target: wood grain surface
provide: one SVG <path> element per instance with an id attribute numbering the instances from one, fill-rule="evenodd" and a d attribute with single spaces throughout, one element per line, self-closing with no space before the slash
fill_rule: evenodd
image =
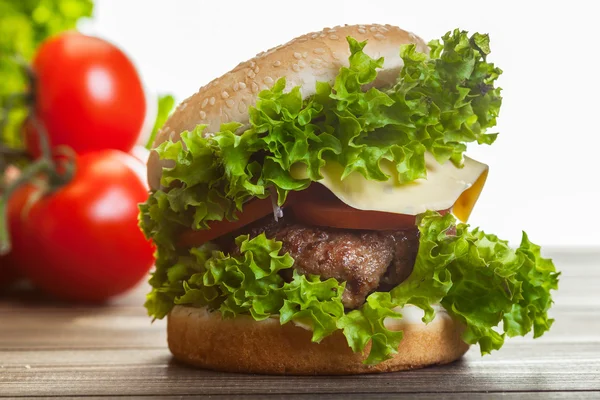
<path id="1" fill-rule="evenodd" d="M 556 249 L 548 253 L 563 273 L 552 312 L 556 321 L 550 333 L 539 339 L 523 338 L 508 339 L 503 349 L 490 356 L 481 357 L 478 348 L 472 348 L 463 359 L 450 365 L 400 373 L 342 377 L 283 377 L 219 373 L 188 368 L 173 361 L 166 346 L 165 324 L 162 320 L 151 324 L 142 306 L 146 286 L 142 285 L 128 295 L 104 307 L 76 307 L 55 303 L 38 296 L 20 295 L 0 298 L 0 397 L 79 397 L 86 398 L 123 396 L 128 399 L 151 396 L 171 399 L 193 396 L 221 399 L 235 394 L 247 399 L 262 398 L 275 399 L 334 398 L 359 399 L 368 395 L 380 400 L 406 394 L 419 399 L 506 398 L 541 399 L 569 398 L 600 399 L 600 249 Z"/>

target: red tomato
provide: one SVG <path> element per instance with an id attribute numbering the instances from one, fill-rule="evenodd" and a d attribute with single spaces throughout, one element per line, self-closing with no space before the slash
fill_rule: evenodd
<path id="1" fill-rule="evenodd" d="M 22 219 L 24 215 L 24 209 L 29 198 L 33 191 L 31 186 L 15 192 L 9 199 L 7 212 L 8 216 L 8 225 L 9 231 L 12 241 L 12 249 L 9 254 L 0 257 L 0 289 L 9 285 L 15 281 L 20 277 L 21 270 L 20 265 L 26 261 L 27 252 L 24 247 L 25 243 L 23 234 L 21 229 L 23 224 Z"/>
<path id="2" fill-rule="evenodd" d="M 77 171 L 73 180 L 62 188 L 41 198 L 29 208 L 22 223 L 21 234 L 25 242 L 24 248 L 15 247 L 14 251 L 25 276 L 41 289 L 59 298 L 78 301 L 99 302 L 126 291 L 140 281 L 148 272 L 153 262 L 153 247 L 145 238 L 138 227 L 138 204 L 146 199 L 148 190 L 144 179 L 144 165 L 131 156 L 115 150 L 106 150 L 80 156 L 77 160 Z M 31 187 L 23 187 L 16 195 L 24 191 L 32 191 Z"/>
<path id="3" fill-rule="evenodd" d="M 9 256 L 0 256 L 0 291 L 14 282 L 18 277 L 15 266 Z"/>
<path id="4" fill-rule="evenodd" d="M 368 211 L 356 209 L 347 205 L 340 200 L 331 192 L 320 184 L 314 184 L 308 189 L 302 192 L 300 192 L 303 200 L 292 207 L 292 211 L 297 219 L 306 224 L 347 229 L 376 230 L 394 230 L 414 227 L 416 223 L 416 216 L 375 211 Z"/>
<path id="5" fill-rule="evenodd" d="M 269 198 L 264 199 L 255 199 L 244 205 L 242 213 L 238 215 L 238 220 L 234 221 L 214 221 L 209 224 L 210 229 L 202 230 L 188 230 L 183 232 L 179 239 L 179 245 L 185 247 L 197 246 L 245 226 L 273 212 L 272 200 Z"/>
<path id="6" fill-rule="evenodd" d="M 116 149 L 129 152 L 135 144 L 140 134 L 146 111 L 145 94 L 141 80 L 133 64 L 122 51 L 107 41 L 73 32 L 65 32 L 46 41 L 39 48 L 32 65 L 36 78 L 34 83 L 35 113 L 47 129 L 52 146 L 67 145 L 73 148 L 78 154 L 105 149 Z M 40 156 L 36 135 L 33 140 L 28 140 L 28 148 L 34 156 Z"/>
<path id="7" fill-rule="evenodd" d="M 13 266 L 7 258 L 7 256 L 3 256 L 5 257 L 0 257 L 0 290 L 6 287 L 15 281 L 17 277 Z"/>

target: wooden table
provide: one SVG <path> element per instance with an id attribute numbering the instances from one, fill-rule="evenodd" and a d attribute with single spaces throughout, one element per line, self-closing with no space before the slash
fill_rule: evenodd
<path id="1" fill-rule="evenodd" d="M 295 398 L 364 398 L 367 393 L 376 398 L 394 397 L 399 393 L 411 394 L 422 399 L 484 397 L 491 393 L 503 397 L 546 399 L 567 396 L 579 398 L 600 399 L 600 249 L 582 249 L 578 251 L 554 250 L 545 254 L 552 257 L 563 274 L 552 315 L 557 319 L 551 332 L 541 339 L 519 338 L 508 340 L 503 349 L 490 356 L 481 357 L 477 348 L 472 348 L 462 360 L 450 365 L 399 373 L 342 377 L 280 377 L 216 373 L 188 368 L 173 361 L 166 346 L 165 322 L 161 321 L 151 324 L 141 306 L 146 288 L 142 286 L 129 295 L 106 307 L 76 307 L 54 304 L 38 299 L 0 299 L 0 397 L 39 396 L 79 397 L 154 396 L 178 398 L 194 395 L 221 398 L 234 394 L 243 394 L 247 398 L 263 398 L 276 399 L 288 394 Z"/>

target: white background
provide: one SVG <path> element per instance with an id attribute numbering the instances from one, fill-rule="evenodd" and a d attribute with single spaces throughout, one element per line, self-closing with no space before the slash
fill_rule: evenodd
<path id="1" fill-rule="evenodd" d="M 530 2 L 526 1 L 324 1 L 238 1 L 96 0 L 95 20 L 82 24 L 83 31 L 104 37 L 118 44 L 133 58 L 148 85 L 160 93 L 173 93 L 179 102 L 193 93 L 201 86 L 259 52 L 304 33 L 340 24 L 389 23 L 414 32 L 427 40 L 441 37 L 446 31 L 456 28 L 489 33 L 492 41 L 492 60 L 505 71 L 500 80 L 504 101 L 497 129 L 501 134 L 492 147 L 472 146 L 467 154 L 490 165 L 490 176 L 469 223 L 518 244 L 521 230 L 527 231 L 534 242 L 552 246 L 600 246 L 600 41 L 600 16 L 595 1 Z"/>

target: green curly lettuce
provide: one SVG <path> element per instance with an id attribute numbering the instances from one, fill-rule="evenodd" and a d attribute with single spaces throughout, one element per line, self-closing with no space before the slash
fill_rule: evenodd
<path id="1" fill-rule="evenodd" d="M 313 341 L 318 342 L 338 329 L 336 323 L 345 314 L 341 298 L 346 283 L 339 283 L 334 279 L 321 281 L 318 276 L 310 276 L 301 275 L 294 271 L 290 282 L 285 282 L 278 272 L 292 267 L 294 259 L 288 254 L 279 255 L 283 243 L 265 237 L 263 233 L 252 239 L 245 235 L 237 237 L 235 242 L 240 254 L 234 255 L 226 255 L 210 243 L 190 250 L 188 254 L 179 257 L 171 263 L 158 263 L 150 281 L 154 289 L 147 296 L 146 307 L 150 315 L 156 318 L 163 318 L 176 305 L 186 305 L 200 307 L 208 307 L 213 310 L 219 310 L 224 318 L 232 318 L 241 314 L 249 314 L 256 320 L 262 320 L 274 316 L 278 316 L 282 325 L 292 321 L 313 331 Z"/>
<path id="2" fill-rule="evenodd" d="M 534 330 L 534 337 L 539 337 L 551 327 L 553 321 L 547 314 L 552 304 L 550 291 L 558 288 L 558 275 L 551 260 L 540 257 L 540 247 L 530 242 L 524 233 L 520 247 L 514 250 L 504 241 L 477 229 L 469 230 L 467 224 L 457 224 L 451 213 L 443 216 L 436 212 L 427 212 L 421 216 L 418 224 L 420 243 L 413 271 L 409 278 L 389 292 L 375 292 L 368 296 L 365 304 L 358 309 L 345 312 L 341 299 L 346 284 L 332 279 L 322 280 L 317 276 L 304 276 L 294 271 L 292 280 L 286 283 L 279 272 L 292 268 L 293 260 L 289 254 L 281 254 L 282 243 L 260 235 L 252 239 L 242 235 L 235 240 L 240 254 L 226 255 L 210 243 L 193 249 L 172 263 L 158 263 L 150 283 L 153 287 L 146 304 L 149 314 L 161 319 L 177 304 L 211 308 L 220 311 L 225 319 L 242 314 L 251 315 L 256 321 L 277 316 L 282 325 L 292 321 L 313 331 L 313 342 L 318 342 L 338 330 L 342 330 L 351 349 L 356 352 L 362 352 L 371 345 L 365 363 L 374 364 L 384 361 L 396 354 L 403 337 L 403 331 L 391 331 L 384 326 L 387 318 L 402 319 L 401 307 L 412 305 L 424 310 L 423 322 L 430 323 L 435 317 L 434 305 L 441 305 L 456 320 L 464 324 L 463 340 L 470 344 L 479 344 L 482 355 L 501 348 L 506 336 L 522 336 Z"/>
<path id="3" fill-rule="evenodd" d="M 376 292 L 367 297 L 367 303 L 361 309 L 351 311 L 341 319 L 340 324 L 353 349 L 358 352 L 371 340 L 382 349 L 375 352 L 371 351 L 367 362 L 381 362 L 396 353 L 401 336 L 383 327 L 383 321 L 394 308 L 412 305 L 421 308 L 424 312 L 423 322 L 430 323 L 436 315 L 433 305 L 441 305 L 454 319 L 463 323 L 466 328 L 462 338 L 468 344 L 479 344 L 482 355 L 502 347 L 505 337 L 522 336 L 533 330 L 536 338 L 551 328 L 553 320 L 548 318 L 548 311 L 552 304 L 551 290 L 557 290 L 559 276 L 552 261 L 541 257 L 540 247 L 530 242 L 525 232 L 519 247 L 515 250 L 511 249 L 507 242 L 477 229 L 469 230 L 466 224 L 456 224 L 455 218 L 450 214 L 443 216 L 436 212 L 429 211 L 420 217 L 418 225 L 420 233 L 420 244 L 413 271 L 409 278 L 389 292 Z M 381 313 L 377 318 L 373 318 L 374 313 Z M 456 234 L 450 232 L 456 225 Z"/>
<path id="4" fill-rule="evenodd" d="M 383 181 L 390 178 L 380 167 L 381 160 L 389 160 L 396 165 L 400 184 L 426 177 L 424 152 L 431 152 L 440 163 L 450 160 L 460 167 L 467 142 L 491 144 L 497 136 L 485 131 L 495 125 L 501 102 L 500 89 L 493 86 L 501 71 L 486 60 L 489 50 L 488 36 L 456 30 L 448 33 L 439 41 L 430 42 L 430 55 L 418 52 L 414 44 L 402 46 L 399 50 L 404 66 L 395 85 L 381 89 L 364 87 L 373 82 L 384 62 L 383 58 L 373 59 L 363 51 L 367 43 L 348 38 L 350 49 L 349 66 L 341 68 L 333 84 L 318 81 L 315 95 L 303 100 L 299 86 L 286 91 L 286 81 L 282 77 L 270 89 L 260 92 L 256 106 L 249 108 L 249 127 L 245 130 L 237 123 L 224 124 L 219 131 L 208 137 L 201 136 L 205 126 L 181 133 L 181 142 L 165 141 L 156 150 L 162 159 L 173 161 L 173 166 L 163 169 L 161 184 L 170 190 L 156 190 L 142 207 L 142 227 L 147 235 L 162 246 L 172 249 L 171 233 L 186 228 L 207 229 L 210 221 L 234 219 L 246 201 L 254 197 L 265 198 L 273 191 L 277 193 L 279 206 L 283 204 L 289 192 L 306 189 L 311 183 L 322 178 L 320 170 L 328 162 L 339 163 L 343 168 L 342 180 L 356 170 L 367 179 Z M 303 179 L 293 177 L 290 170 L 296 164 L 306 165 L 307 177 Z"/>

